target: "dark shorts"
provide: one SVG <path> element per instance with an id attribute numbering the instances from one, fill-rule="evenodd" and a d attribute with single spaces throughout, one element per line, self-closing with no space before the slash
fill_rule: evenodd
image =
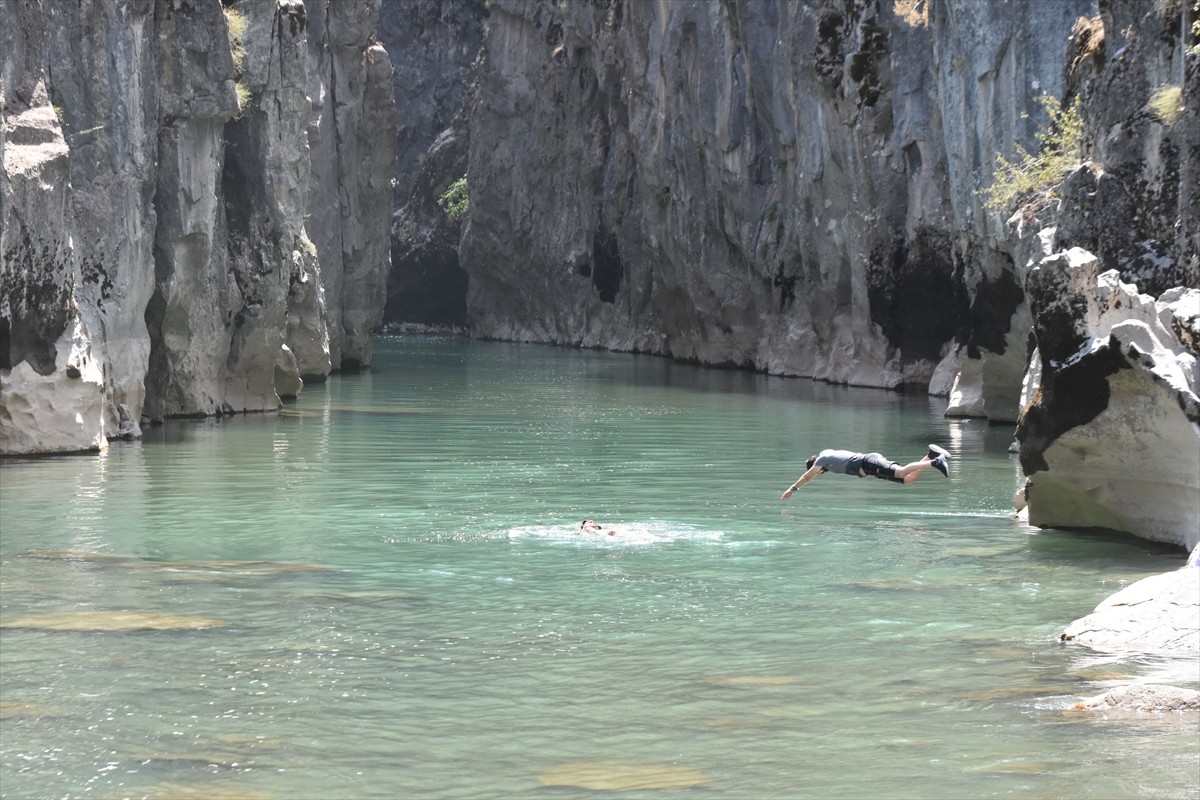
<path id="1" fill-rule="evenodd" d="M 903 479 L 896 477 L 895 473 L 899 465 L 887 459 L 878 453 L 868 453 L 855 461 L 861 471 L 860 477 L 871 476 L 882 479 L 903 483 Z M 855 466 L 854 462 L 850 466 Z"/>

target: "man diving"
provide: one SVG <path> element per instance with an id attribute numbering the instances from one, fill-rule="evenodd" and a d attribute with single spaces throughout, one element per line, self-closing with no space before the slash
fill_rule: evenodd
<path id="1" fill-rule="evenodd" d="M 920 460 L 902 466 L 877 453 L 858 453 L 842 450 L 826 449 L 806 461 L 806 472 L 782 494 L 781 500 L 787 500 L 799 488 L 821 474 L 828 471 L 861 477 L 871 476 L 907 485 L 912 483 L 925 470 L 932 467 L 949 477 L 948 459 L 952 456 L 948 451 L 934 444 L 930 444 L 926 455 Z"/>

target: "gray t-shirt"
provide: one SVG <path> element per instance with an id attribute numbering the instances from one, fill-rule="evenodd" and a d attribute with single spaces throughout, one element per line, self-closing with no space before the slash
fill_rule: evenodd
<path id="1" fill-rule="evenodd" d="M 829 471 L 842 474 L 857 475 L 860 467 L 861 454 L 843 450 L 826 449 L 820 452 L 813 465 L 822 467 Z"/>

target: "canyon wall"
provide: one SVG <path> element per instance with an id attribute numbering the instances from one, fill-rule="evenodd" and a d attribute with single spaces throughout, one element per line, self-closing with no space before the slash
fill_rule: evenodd
<path id="1" fill-rule="evenodd" d="M 1038 93 L 1064 94 L 1064 46 L 1078 17 L 1096 11 L 1092 2 L 994 4 L 874 2 L 718 3 L 695 1 L 568 4 L 493 1 L 472 124 L 469 182 L 473 207 L 460 250 L 469 277 L 468 314 L 475 335 L 665 354 L 677 358 L 853 384 L 948 391 L 961 359 L 1013 353 L 1002 373 L 1007 395 L 996 407 L 971 412 L 1013 420 L 1027 352 L 1020 310 L 1023 301 L 1004 218 L 986 213 L 976 192 L 990 176 L 994 155 L 1033 138 Z"/>
<path id="2" fill-rule="evenodd" d="M 949 397 L 948 414 L 1015 422 L 1029 350 L 1030 311 L 1023 285 L 1029 268 L 1061 241 L 1094 249 L 1104 264 L 1153 291 L 1197 279 L 1194 190 L 1180 182 L 1197 163 L 1194 110 L 1172 127 L 1158 123 L 1143 109 L 1158 86 L 1181 80 L 1185 63 L 1180 3 L 1074 0 L 1051 3 L 918 2 L 863 0 L 756 3 L 497 0 L 492 2 L 470 122 L 469 186 L 472 207 L 458 254 L 469 277 L 467 328 L 477 336 L 655 353 L 686 360 L 862 385 L 925 390 Z M 1000 153 L 1014 159 L 1016 144 L 1036 151 L 1036 133 L 1049 122 L 1039 97 L 1083 99 L 1100 193 L 1079 185 L 1057 204 L 1009 219 L 1015 207 L 990 211 L 982 201 Z"/>
<path id="3" fill-rule="evenodd" d="M 424 325 L 462 327 L 466 322 L 467 275 L 459 263 L 460 220 L 446 215 L 437 202 L 449 187 L 467 174 L 469 109 L 474 106 L 473 76 L 484 35 L 488 7 L 484 0 L 461 0 L 449 3 L 438 0 L 409 0 L 403 3 L 384 3 L 380 19 L 380 34 L 395 62 L 394 83 L 399 115 L 399 137 L 392 242 L 392 271 L 389 279 L 385 312 L 386 320 Z"/>
<path id="4" fill-rule="evenodd" d="M 306 379 L 322 380 L 332 370 L 370 364 L 371 331 L 380 323 L 389 258 L 387 237 L 395 147 L 395 109 L 388 54 L 373 38 L 381 0 L 240 0 L 225 6 L 218 0 L 99 0 L 78 4 L 29 0 L 8 5 L 0 17 L 2 124 L 0 194 L 0 454 L 98 449 L 112 436 L 139 436 L 140 425 L 172 417 L 273 410 Z"/>

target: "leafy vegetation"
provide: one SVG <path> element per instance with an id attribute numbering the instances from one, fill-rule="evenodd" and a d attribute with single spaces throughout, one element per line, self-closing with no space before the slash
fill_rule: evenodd
<path id="1" fill-rule="evenodd" d="M 1010 160 L 999 154 L 991 185 L 982 191 L 985 208 L 994 212 L 1006 212 L 1016 203 L 1046 206 L 1059 198 L 1058 188 L 1066 171 L 1083 161 L 1084 127 L 1079 98 L 1066 108 L 1050 95 L 1041 95 L 1039 103 L 1051 118 L 1049 124 L 1038 130 L 1037 137 L 1039 146 L 1036 152 L 1030 152 L 1020 145 L 1016 145 L 1016 159 Z"/>
<path id="2" fill-rule="evenodd" d="M 298 241 L 299 246 L 311 257 L 316 257 L 318 253 L 317 247 L 308 237 L 306 232 L 301 232 Z"/>
<path id="3" fill-rule="evenodd" d="M 1200 0 L 1194 0 L 1192 7 L 1192 15 L 1193 21 L 1191 27 L 1191 34 L 1193 43 L 1188 49 L 1188 54 L 1192 56 L 1200 55 Z"/>
<path id="4" fill-rule="evenodd" d="M 469 210 L 469 196 L 466 176 L 453 182 L 437 201 L 442 210 L 453 220 L 457 220 L 466 215 Z"/>
<path id="5" fill-rule="evenodd" d="M 244 68 L 246 55 L 243 43 L 247 27 L 247 21 L 244 13 L 233 7 L 227 7 L 222 10 L 226 19 L 229 42 L 234 62 L 235 71 L 240 74 Z"/>
<path id="6" fill-rule="evenodd" d="M 894 13 L 909 26 L 921 28 L 928 27 L 928 3 L 923 0 L 894 0 L 893 9 Z"/>
<path id="7" fill-rule="evenodd" d="M 238 103 L 238 110 L 237 117 L 240 117 L 249 104 L 251 97 L 251 91 L 245 83 L 243 74 L 245 65 L 246 53 L 243 42 L 247 27 L 247 21 L 244 13 L 231 6 L 222 9 L 227 23 L 228 39 L 237 79 L 235 86 Z"/>
<path id="8" fill-rule="evenodd" d="M 240 117 L 243 110 L 245 110 L 251 98 L 251 93 L 249 89 L 242 80 L 238 80 L 235 84 L 235 90 L 238 101 L 238 117 Z"/>
<path id="9" fill-rule="evenodd" d="M 1182 86 L 1164 85 L 1158 88 L 1146 105 L 1146 109 L 1161 122 L 1169 126 L 1174 125 L 1183 111 Z"/>

